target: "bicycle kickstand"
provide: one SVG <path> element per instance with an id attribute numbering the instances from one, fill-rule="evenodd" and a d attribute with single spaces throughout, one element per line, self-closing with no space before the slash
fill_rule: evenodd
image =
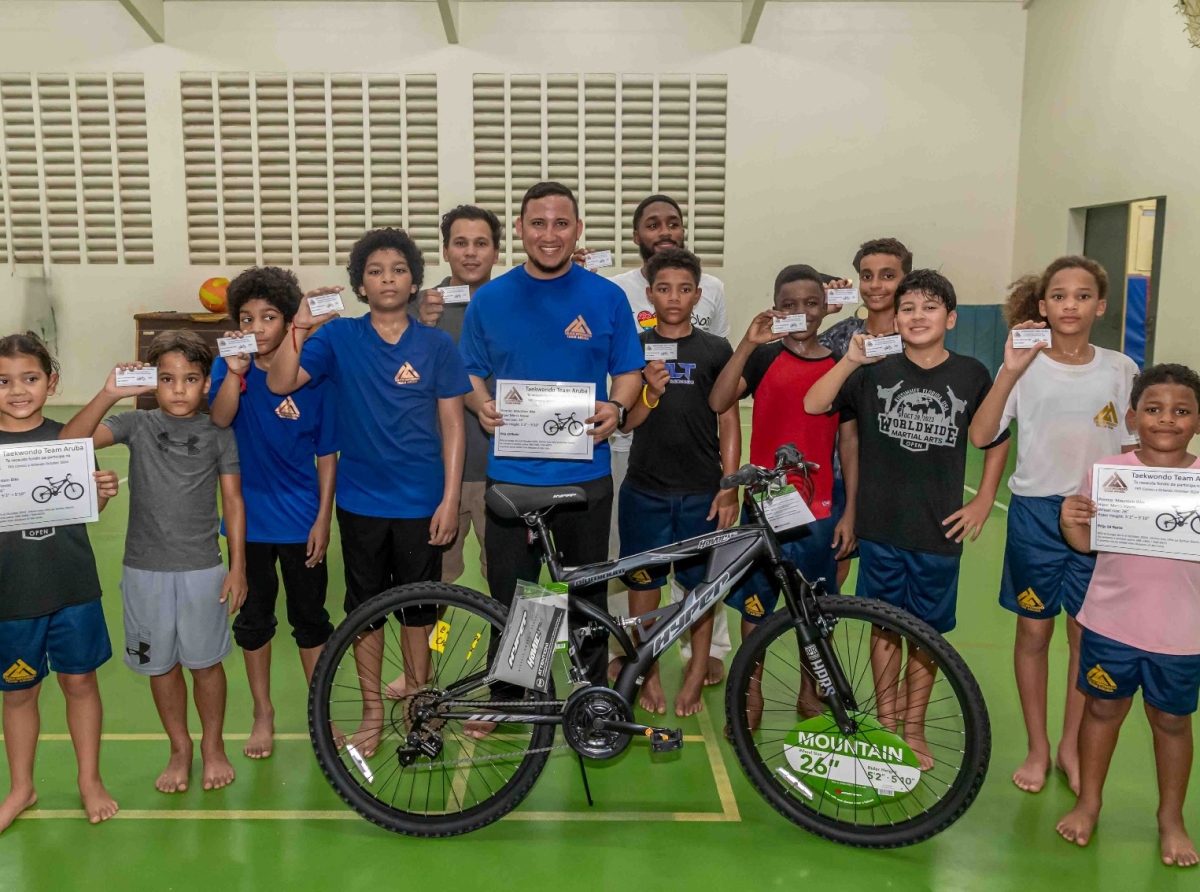
<path id="1" fill-rule="evenodd" d="M 584 758 L 582 754 L 577 754 L 584 789 L 588 805 L 590 807 L 594 806 L 594 801 L 590 791 L 590 787 L 587 776 Z"/>

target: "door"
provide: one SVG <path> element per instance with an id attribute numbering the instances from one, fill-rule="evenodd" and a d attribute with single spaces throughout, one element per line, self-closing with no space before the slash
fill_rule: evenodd
<path id="1" fill-rule="evenodd" d="M 1119 352 L 1123 350 L 1124 321 L 1126 309 L 1126 269 L 1129 234 L 1129 203 L 1087 208 L 1085 222 L 1084 255 L 1099 262 L 1108 273 L 1109 285 L 1105 315 L 1095 321 L 1091 334 L 1091 343 Z"/>

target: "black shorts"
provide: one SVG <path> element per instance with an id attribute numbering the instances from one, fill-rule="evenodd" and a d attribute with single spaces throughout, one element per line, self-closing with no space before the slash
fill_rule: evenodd
<path id="1" fill-rule="evenodd" d="M 302 649 L 324 646 L 334 629 L 325 606 L 328 580 L 327 564 L 322 562 L 311 568 L 306 566 L 307 543 L 276 544 L 247 542 L 245 546 L 248 594 L 244 604 L 233 623 L 234 638 L 239 647 L 252 651 L 261 648 L 274 637 L 277 621 L 275 611 L 279 582 L 276 567 L 277 560 L 283 580 L 287 617 L 296 643 Z"/>
<path id="2" fill-rule="evenodd" d="M 378 518 L 355 514 L 338 507 L 337 515 L 341 538 L 346 584 L 345 609 L 347 613 L 393 587 L 420 582 L 440 581 L 443 547 L 429 544 L 431 518 L 407 519 Z M 403 625 L 432 625 L 436 620 L 436 604 L 407 610 L 399 619 Z"/>

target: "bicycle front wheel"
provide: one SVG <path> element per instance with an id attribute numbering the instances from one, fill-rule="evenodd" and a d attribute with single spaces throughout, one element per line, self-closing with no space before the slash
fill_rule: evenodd
<path id="1" fill-rule="evenodd" d="M 567 429 L 570 437 L 579 437 L 583 435 L 584 431 L 584 427 L 582 423 L 578 421 L 573 420 L 568 423 Z"/>
<path id="2" fill-rule="evenodd" d="M 73 501 L 82 498 L 85 493 L 84 486 L 75 482 L 70 482 L 65 487 L 64 493 L 68 499 Z"/>
<path id="3" fill-rule="evenodd" d="M 827 706 L 824 676 L 818 680 L 804 655 L 789 613 L 778 611 L 743 642 L 729 673 L 726 706 L 735 750 L 745 772 L 760 794 L 783 816 L 820 837 L 857 847 L 888 848 L 918 843 L 946 829 L 964 813 L 976 797 L 987 773 L 991 747 L 990 724 L 983 696 L 968 667 L 941 635 L 915 617 L 875 599 L 826 595 L 817 602 L 832 627 L 829 640 L 834 658 L 850 687 L 857 706 L 850 713 L 858 728 L 852 736 L 843 736 Z"/>
<path id="4" fill-rule="evenodd" d="M 425 837 L 452 836 L 476 830 L 501 818 L 523 801 L 546 764 L 554 736 L 554 725 L 500 725 L 479 740 L 469 732 L 484 731 L 487 726 L 468 726 L 464 718 L 429 718 L 432 713 L 446 711 L 463 717 L 474 712 L 525 712 L 552 707 L 554 692 L 540 693 L 510 686 L 502 690 L 504 705 L 494 701 L 484 683 L 489 665 L 489 643 L 503 628 L 507 612 L 500 603 L 461 586 L 422 582 L 389 590 L 353 611 L 331 636 L 314 671 L 309 703 L 310 735 L 319 764 L 339 796 L 363 817 L 393 832 Z M 447 689 L 455 690 L 456 707 L 446 708 Z"/>

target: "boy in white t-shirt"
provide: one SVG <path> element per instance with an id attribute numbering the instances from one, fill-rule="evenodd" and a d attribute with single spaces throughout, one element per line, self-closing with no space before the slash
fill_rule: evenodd
<path id="1" fill-rule="evenodd" d="M 1094 556 L 1073 551 L 1064 540 L 1057 521 L 1063 498 L 1076 491 L 1080 477 L 1098 458 L 1132 448 L 1136 440 L 1124 422 L 1136 365 L 1129 357 L 1088 343 L 1093 322 L 1104 313 L 1108 276 L 1097 262 L 1080 256 L 1055 259 L 1040 277 L 1025 277 L 1015 284 L 1006 306 L 1007 321 L 1017 329 L 1050 327 L 1052 344 L 1015 350 L 1011 336 L 1006 341 L 1003 367 L 969 429 L 972 442 L 979 447 L 991 442 L 1017 419 L 1018 458 L 1010 486 L 1007 538 L 1000 593 L 1000 605 L 1017 614 L 1014 667 L 1028 738 L 1028 756 L 1013 774 L 1013 784 L 1030 793 L 1041 791 L 1052 763 L 1047 724 L 1048 653 L 1057 615 L 1065 609 L 1070 653 L 1063 730 L 1055 760 L 1074 791 L 1079 791 L 1078 732 L 1084 697 L 1075 689 L 1081 628 L 1076 620 L 1095 562 Z"/>
<path id="2" fill-rule="evenodd" d="M 1160 557 L 1100 552 L 1078 621 L 1083 627 L 1078 685 L 1085 695 L 1085 710 L 1080 733 L 1081 787 L 1077 804 L 1056 826 L 1060 836 L 1081 846 L 1087 845 L 1098 819 L 1104 783 L 1121 728 L 1140 687 L 1153 736 L 1159 795 L 1158 820 L 1162 863 L 1186 868 L 1200 863 L 1196 848 L 1188 835 L 1182 813 L 1193 758 L 1192 714 L 1196 711 L 1200 689 L 1200 562 Z M 1127 418 L 1141 440 L 1137 451 L 1101 458 L 1100 463 L 1155 468 L 1200 469 L 1200 462 L 1187 448 L 1200 429 L 1200 375 L 1183 365 L 1156 365 L 1135 378 Z M 1060 523 L 1067 542 L 1080 552 L 1089 549 L 1091 520 L 1097 513 L 1090 472 L 1083 478 L 1082 493 L 1064 499 Z M 1195 528 L 1181 528 L 1185 537 L 1193 537 Z"/>

